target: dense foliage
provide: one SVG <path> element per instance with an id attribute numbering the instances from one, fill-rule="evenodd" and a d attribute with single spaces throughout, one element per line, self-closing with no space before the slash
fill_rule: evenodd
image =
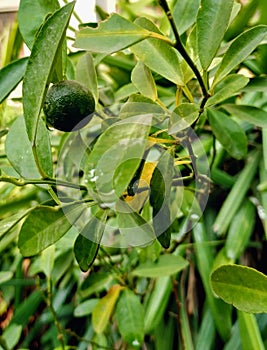
<path id="1" fill-rule="evenodd" d="M 39 1 L 20 0 L 18 23 L 10 33 L 0 74 L 0 193 L 0 251 L 1 257 L 0 288 L 0 349 L 198 349 L 265 349 L 267 345 L 267 274 L 265 261 L 267 229 L 267 87 L 267 6 L 265 0 L 252 0 L 244 2 L 229 0 L 117 1 L 117 13 L 109 15 L 97 7 L 99 23 L 80 23 L 77 32 L 69 24 L 71 17 L 77 17 L 74 1 L 60 7 L 57 1 Z M 96 109 L 81 126 L 56 130 L 46 125 L 43 109 L 49 86 L 63 80 L 75 80 L 87 87 Z M 30 48 L 30 57 L 19 58 L 18 53 L 23 42 Z M 15 99 L 10 94 L 21 83 L 23 97 Z M 63 124 L 67 113 L 64 106 Z"/>

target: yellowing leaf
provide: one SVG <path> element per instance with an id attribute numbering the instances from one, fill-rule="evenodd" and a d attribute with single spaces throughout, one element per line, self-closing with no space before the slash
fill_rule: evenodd
<path id="1" fill-rule="evenodd" d="M 106 295 L 101 299 L 99 301 L 93 311 L 92 316 L 92 322 L 94 329 L 96 333 L 102 333 L 105 329 L 108 323 L 121 290 L 123 289 L 123 287 L 117 284 L 111 287 Z"/>

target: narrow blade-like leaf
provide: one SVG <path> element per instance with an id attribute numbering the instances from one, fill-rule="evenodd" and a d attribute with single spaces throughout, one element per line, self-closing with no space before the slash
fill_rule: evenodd
<path id="1" fill-rule="evenodd" d="M 149 31 L 148 31 L 129 21 L 121 16 L 117 14 L 113 14 L 105 20 L 101 22 L 97 28 L 86 28 L 82 29 L 78 32 L 76 36 L 75 47 L 87 50 L 93 52 L 100 52 L 104 53 L 109 54 L 119 51 L 128 47 L 142 40 L 143 40 L 149 36 Z"/>
<path id="2" fill-rule="evenodd" d="M 44 98 L 48 85 L 51 74 L 53 70 L 53 66 L 60 46 L 64 37 L 74 6 L 74 2 L 71 2 L 54 13 L 44 24 L 40 30 L 34 43 L 31 54 L 29 58 L 23 83 L 23 102 L 24 114 L 28 136 L 31 142 L 33 141 L 36 134 L 36 129 Z"/>
<path id="3" fill-rule="evenodd" d="M 250 53 L 254 51 L 257 46 L 262 42 L 265 37 L 266 39 L 267 31 L 267 25 L 260 25 L 251 28 L 247 30 L 238 36 L 232 43 L 228 49 L 223 57 L 222 61 L 217 70 L 214 78 L 213 85 L 217 82 L 223 78 L 233 69 L 239 64 L 247 58 Z"/>
<path id="4" fill-rule="evenodd" d="M 229 112 L 229 113 L 238 118 L 241 120 L 243 120 L 255 125 L 258 127 L 266 128 L 267 126 L 267 111 L 264 110 L 260 108 L 253 106 L 244 105 L 232 104 L 225 104 L 227 105 L 223 105 L 223 108 Z"/>
<path id="5" fill-rule="evenodd" d="M 239 124 L 232 119 L 226 114 L 216 110 L 208 109 L 207 113 L 210 125 L 214 134 L 218 140 L 231 156 L 237 159 L 242 159 L 246 155 L 247 151 L 247 145 L 248 143 L 246 135 L 244 131 Z"/>
<path id="6" fill-rule="evenodd" d="M 104 212 L 100 212 L 102 213 L 92 217 L 85 226 L 82 230 L 78 236 L 75 241 L 74 248 L 75 257 L 82 271 L 86 271 L 90 268 L 94 261 L 100 248 L 100 244 L 105 227 L 106 213 Z"/>
<path id="7" fill-rule="evenodd" d="M 173 17 L 179 33 L 181 35 L 189 28 L 193 25 L 196 19 L 197 14 L 200 3 L 200 0 L 178 0 L 177 2 L 176 0 L 172 13 L 173 13 Z"/>
<path id="8" fill-rule="evenodd" d="M 25 72 L 28 59 L 29 58 L 25 57 L 12 62 L 0 70 L 0 104 L 4 101 L 7 96 L 11 93 L 23 78 Z"/>
<path id="9" fill-rule="evenodd" d="M 198 51 L 201 64 L 204 70 L 207 70 L 216 54 L 221 43 L 228 25 L 234 1 L 232 0 L 202 0 L 200 8 L 198 12 L 197 19 L 197 29 Z"/>

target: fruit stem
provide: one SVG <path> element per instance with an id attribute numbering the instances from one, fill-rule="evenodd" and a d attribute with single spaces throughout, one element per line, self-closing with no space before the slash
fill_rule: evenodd
<path id="1" fill-rule="evenodd" d="M 159 3 L 166 15 L 172 28 L 176 41 L 175 46 L 174 46 L 185 60 L 194 73 L 198 81 L 202 91 L 203 96 L 207 98 L 208 98 L 209 94 L 207 90 L 204 82 L 200 73 L 198 69 L 187 52 L 182 42 L 181 41 L 180 36 L 179 34 L 170 9 L 166 0 L 159 0 Z"/>

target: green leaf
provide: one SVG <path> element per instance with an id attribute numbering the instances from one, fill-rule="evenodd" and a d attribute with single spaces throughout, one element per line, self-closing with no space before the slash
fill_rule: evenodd
<path id="1" fill-rule="evenodd" d="M 74 46 L 78 48 L 83 49 L 94 52 L 99 52 L 109 54 L 119 51 L 128 47 L 146 38 L 150 35 L 150 32 L 131 22 L 119 15 L 114 13 L 109 17 L 105 20 L 100 23 L 97 28 L 85 28 L 80 30 L 76 35 L 76 40 Z"/>
<path id="2" fill-rule="evenodd" d="M 267 92 L 267 77 L 261 76 L 263 77 L 257 77 L 251 78 L 249 83 L 245 88 L 244 90 L 247 91 L 254 91 Z"/>
<path id="3" fill-rule="evenodd" d="M 169 133 L 172 134 L 178 133 L 178 132 L 187 128 L 191 125 L 196 121 L 199 115 L 199 107 L 197 104 L 193 103 L 183 103 L 181 104 L 175 108 L 171 115 L 169 123 Z"/>
<path id="4" fill-rule="evenodd" d="M 240 335 L 242 347 L 243 350 L 249 350 L 253 349 L 264 350 L 266 349 L 263 342 L 257 322 L 255 315 L 250 314 L 242 312 L 243 311 L 238 311 L 238 319 Z"/>
<path id="5" fill-rule="evenodd" d="M 149 98 L 153 101 L 157 99 L 157 92 L 156 85 L 150 70 L 145 65 L 145 64 L 139 61 L 136 65 L 132 71 L 131 79 L 133 83 L 142 95 L 143 95 Z"/>
<path id="6" fill-rule="evenodd" d="M 0 285 L 11 279 L 12 279 L 13 275 L 13 272 L 11 271 L 0 271 Z"/>
<path id="7" fill-rule="evenodd" d="M 232 322 L 232 316 L 231 307 L 223 302 L 223 301 L 215 297 L 210 285 L 210 276 L 212 269 L 214 261 L 214 255 L 213 248 L 210 243 L 210 239 L 208 236 L 208 234 L 203 222 L 199 222 L 194 226 L 192 231 L 195 244 L 195 249 L 197 261 L 197 267 L 201 277 L 204 288 L 207 301 L 213 317 L 216 328 L 222 339 L 226 341 L 229 337 L 231 332 Z"/>
<path id="8" fill-rule="evenodd" d="M 228 25 L 231 14 L 234 1 L 232 0 L 202 0 L 201 5 L 198 12 L 197 19 L 197 29 L 198 51 L 201 64 L 204 70 L 207 70 L 216 54 L 221 43 Z"/>
<path id="9" fill-rule="evenodd" d="M 100 272 L 100 271 L 96 274 L 89 274 L 89 275 L 82 283 L 80 290 L 81 295 L 84 299 L 95 293 L 98 293 L 104 291 L 102 290 L 107 290 L 110 285 L 114 283 L 112 274 L 109 273 L 111 272 Z"/>
<path id="10" fill-rule="evenodd" d="M 211 278 L 211 286 L 215 293 L 227 303 L 232 304 L 239 310 L 250 313 L 267 313 L 267 276 L 260 272 L 252 268 L 238 265 L 224 265 L 213 271 Z"/>
<path id="11" fill-rule="evenodd" d="M 258 165 L 260 156 L 260 150 L 254 150 L 249 153 L 247 158 L 246 163 L 243 169 L 239 174 L 235 183 L 227 197 L 224 201 L 216 218 L 213 226 L 213 230 L 219 235 L 221 235 L 225 233 L 229 225 L 232 221 L 239 207 L 242 203 L 257 170 Z"/>
<path id="12" fill-rule="evenodd" d="M 15 348 L 19 341 L 23 330 L 23 326 L 21 324 L 13 323 L 10 323 L 7 328 L 5 328 L 3 333 L 1 337 L 6 343 L 9 349 Z"/>
<path id="13" fill-rule="evenodd" d="M 99 95 L 98 90 L 97 76 L 92 55 L 88 52 L 82 56 L 78 62 L 76 66 L 75 75 L 75 79 L 80 82 L 87 86 L 93 95 L 95 100 L 96 105 L 97 104 Z"/>
<path id="14" fill-rule="evenodd" d="M 141 161 L 146 147 L 147 137 L 150 127 L 152 115 L 137 115 L 132 118 L 127 118 L 112 125 L 104 131 L 98 139 L 86 162 L 85 177 L 89 186 L 92 188 L 92 195 L 98 200 L 105 203 L 114 204 L 126 189 L 137 169 Z"/>
<path id="15" fill-rule="evenodd" d="M 231 74 L 223 79 L 217 84 L 216 84 L 214 89 L 214 93 L 208 100 L 206 104 L 206 107 L 211 106 L 209 105 L 217 104 L 228 98 L 230 98 L 234 95 L 241 92 L 239 91 L 246 86 L 249 81 L 249 78 L 242 76 L 244 75 L 238 74 Z"/>
<path id="16" fill-rule="evenodd" d="M 228 116 L 224 113 L 207 108 L 207 113 L 210 125 L 211 125 L 212 131 L 218 140 L 226 150 L 233 158 L 240 159 L 244 158 L 247 153 L 247 147 L 248 141 L 245 133 L 241 126 Z"/>
<path id="17" fill-rule="evenodd" d="M 116 209 L 117 210 L 117 214 L 119 229 L 122 236 L 122 240 L 125 246 L 145 246 L 149 244 L 155 240 L 155 233 L 150 223 L 146 221 L 143 217 L 136 212 L 134 212 L 132 208 L 125 202 L 119 202 Z"/>
<path id="18" fill-rule="evenodd" d="M 35 255 L 56 242 L 73 226 L 66 216 L 66 212 L 61 209 L 47 206 L 41 206 L 32 210 L 22 225 L 19 236 L 18 244 L 20 251 L 23 256 L 31 256 Z M 77 219 L 81 213 L 81 208 L 77 206 L 74 206 L 68 210 L 68 215 L 73 214 Z"/>
<path id="19" fill-rule="evenodd" d="M 181 35 L 194 24 L 196 18 L 200 3 L 200 0 L 179 0 L 177 1 L 176 1 L 172 12 L 174 20 L 178 30 L 179 34 Z"/>
<path id="20" fill-rule="evenodd" d="M 57 10 L 60 6 L 57 0 L 38 0 L 34 1 L 28 0 L 21 0 L 19 4 L 18 17 L 19 29 L 22 36 L 27 46 L 31 49 L 35 40 L 38 30 L 45 20 L 48 15 L 50 15 Z"/>
<path id="21" fill-rule="evenodd" d="M 25 72 L 28 59 L 29 58 L 25 57 L 12 62 L 4 67 L 0 70 L 0 82 L 1 80 L 0 89 L 0 105 L 15 88 L 23 78 Z"/>
<path id="22" fill-rule="evenodd" d="M 0 232 L 0 241 L 4 235 L 9 231 L 13 229 L 16 225 L 25 215 L 25 213 L 17 212 L 19 213 L 16 213 L 3 219 L 1 219 Z"/>
<path id="23" fill-rule="evenodd" d="M 240 119 L 248 122 L 257 126 L 258 127 L 266 128 L 267 126 L 267 111 L 257 107 L 245 105 L 227 104 L 226 104 L 222 106 L 224 109 L 234 116 Z"/>
<path id="24" fill-rule="evenodd" d="M 153 289 L 145 306 L 145 326 L 144 324 L 145 333 L 150 333 L 158 326 L 160 322 L 164 317 L 165 312 L 168 305 L 169 299 L 172 292 L 172 284 L 171 279 L 168 275 L 163 277 L 156 278 Z"/>
<path id="25" fill-rule="evenodd" d="M 213 82 L 213 86 L 220 80 L 224 78 L 228 73 L 248 57 L 249 54 L 253 52 L 258 45 L 263 41 L 267 34 L 267 26 L 263 25 L 259 25 L 249 29 L 242 33 L 233 41 L 228 49 L 224 55 L 222 61 L 219 66 L 215 74 Z"/>
<path id="26" fill-rule="evenodd" d="M 143 115 L 145 114 L 149 115 L 153 115 L 152 124 L 156 124 L 161 122 L 165 119 L 167 118 L 168 114 L 162 107 L 152 100 L 142 95 L 138 94 L 135 94 L 131 96 L 130 97 L 126 103 L 124 103 L 120 111 L 119 115 L 121 119 L 132 117 L 139 115 Z"/>
<path id="27" fill-rule="evenodd" d="M 40 30 L 36 38 L 32 50 L 27 66 L 23 82 L 23 100 L 24 114 L 28 136 L 31 142 L 35 139 L 38 122 L 43 102 L 48 86 L 50 77 L 53 70 L 54 64 L 63 40 L 70 17 L 74 7 L 74 2 L 71 2 L 57 11 L 50 17 L 49 17 Z"/>
<path id="28" fill-rule="evenodd" d="M 85 226 L 80 233 L 76 239 L 74 245 L 74 249 L 75 257 L 82 271 L 86 271 L 90 268 L 94 261 L 98 253 L 102 236 L 104 232 L 105 226 L 106 216 L 106 212 L 102 212 L 102 213 L 92 217 Z"/>
<path id="29" fill-rule="evenodd" d="M 54 266 L 55 258 L 55 246 L 51 245 L 41 252 L 41 256 L 40 265 L 41 270 L 48 278 L 50 277 Z"/>
<path id="30" fill-rule="evenodd" d="M 94 298 L 90 298 L 92 299 L 86 300 L 75 307 L 74 312 L 74 316 L 77 317 L 82 317 L 90 315 L 93 311 L 97 304 L 99 300 L 100 299 Z"/>
<path id="31" fill-rule="evenodd" d="M 156 278 L 165 276 L 169 276 L 179 272 L 184 269 L 188 266 L 188 261 L 181 257 L 182 256 L 177 256 L 169 254 L 164 254 L 166 255 L 161 255 L 155 262 L 149 261 L 141 264 L 131 272 L 135 276 L 152 278 Z"/>
<path id="32" fill-rule="evenodd" d="M 153 225 L 156 236 L 158 240 L 164 248 L 168 248 L 170 244 L 171 236 L 170 226 L 171 224 L 170 201 L 171 189 L 174 172 L 174 163 L 173 158 L 170 153 L 166 151 L 162 154 L 154 171 L 151 179 L 150 188 L 150 202 L 153 209 Z"/>
<path id="33" fill-rule="evenodd" d="M 27 136 L 26 130 L 25 121 L 22 116 L 16 119 L 12 125 L 7 136 L 5 146 L 6 152 L 8 159 L 14 168 L 22 177 L 29 178 L 39 178 L 40 176 L 33 154 L 31 144 Z M 37 142 L 36 146 L 37 150 L 37 154 L 40 164 L 47 175 L 48 176 L 52 177 L 53 171 L 53 166 L 51 152 L 50 141 L 48 131 L 45 126 L 43 121 L 41 119 L 38 125 Z"/>
<path id="34" fill-rule="evenodd" d="M 139 348 L 143 342 L 144 336 L 144 310 L 139 298 L 135 295 L 133 291 L 129 289 L 125 289 L 120 296 L 116 308 L 116 317 L 118 324 L 119 331 L 126 342 L 134 347 Z"/>
<path id="35" fill-rule="evenodd" d="M 243 204 L 235 216 L 230 225 L 225 245 L 226 254 L 228 258 L 235 260 L 240 257 L 247 245 L 251 234 L 252 234 L 255 222 L 255 207 L 249 200 L 245 200 Z"/>
<path id="36" fill-rule="evenodd" d="M 103 332 L 108 324 L 110 318 L 120 293 L 123 288 L 123 287 L 117 284 L 111 287 L 106 295 L 99 300 L 92 313 L 92 322 L 95 332 L 99 334 Z"/>
<path id="37" fill-rule="evenodd" d="M 184 85 L 183 76 L 177 51 L 166 42 L 165 41 L 153 38 L 150 38 L 146 40 L 135 45 L 131 47 L 131 51 L 153 71 L 159 74 L 170 81 L 176 84 L 180 85 Z M 159 30 L 152 22 L 145 18 L 138 18 L 135 23 L 154 33 L 162 35 L 162 34 Z"/>

